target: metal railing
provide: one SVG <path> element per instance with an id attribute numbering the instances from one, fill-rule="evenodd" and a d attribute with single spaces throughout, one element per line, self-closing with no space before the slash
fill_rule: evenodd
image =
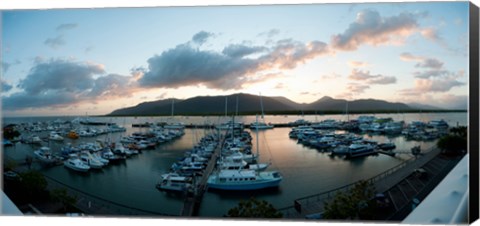
<path id="1" fill-rule="evenodd" d="M 348 192 L 358 181 L 337 188 L 326 191 L 316 194 L 304 197 L 294 200 L 294 205 L 283 208 L 277 210 L 282 213 L 284 217 L 301 217 L 304 207 L 314 203 L 324 202 L 329 199 L 334 197 L 338 192 Z M 440 153 L 440 150 L 434 146 L 423 153 L 423 155 L 417 158 L 411 158 L 371 178 L 366 180 L 371 183 L 376 183 L 382 180 L 388 180 L 388 176 L 407 166 L 415 164 L 419 167 L 422 166 L 429 161 L 434 157 Z M 377 188 L 377 191 L 381 192 L 388 190 L 388 185 L 379 191 Z M 405 176 L 407 176 L 412 172 L 405 172 Z"/>

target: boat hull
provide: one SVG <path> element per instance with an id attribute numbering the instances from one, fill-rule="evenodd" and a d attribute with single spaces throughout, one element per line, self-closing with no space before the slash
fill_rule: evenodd
<path id="1" fill-rule="evenodd" d="M 69 169 L 79 172 L 88 172 L 90 168 L 81 168 L 73 166 L 69 164 L 65 164 L 63 165 Z"/>
<path id="2" fill-rule="evenodd" d="M 266 182 L 260 182 L 244 184 L 238 183 L 237 184 L 231 183 L 217 183 L 213 182 L 211 183 L 207 183 L 208 188 L 222 190 L 256 190 L 270 188 L 274 187 L 278 187 L 281 181 L 281 179 L 276 179 L 278 180 L 273 180 Z"/>

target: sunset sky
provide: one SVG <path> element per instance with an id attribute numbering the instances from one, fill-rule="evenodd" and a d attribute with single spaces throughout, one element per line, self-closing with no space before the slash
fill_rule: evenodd
<path id="1" fill-rule="evenodd" d="M 1 43 L 2 65 L 2 112 L 3 116 L 107 114 L 118 108 L 131 106 L 142 102 L 170 98 L 183 99 L 199 95 L 223 95 L 241 92 L 269 96 L 283 96 L 300 103 L 310 103 L 324 96 L 348 99 L 373 98 L 407 103 L 414 102 L 446 108 L 466 107 L 468 95 L 468 2 L 425 2 L 415 3 L 312 4 L 296 5 L 124 8 L 98 9 L 16 10 L 4 10 L 1 15 L 2 29 Z"/>

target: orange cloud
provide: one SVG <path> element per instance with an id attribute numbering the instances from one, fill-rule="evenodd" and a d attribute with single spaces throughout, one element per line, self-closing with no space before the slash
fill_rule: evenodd
<path id="1" fill-rule="evenodd" d="M 343 32 L 343 33 L 332 36 L 331 41 L 332 48 L 348 51 L 356 50 L 360 45 L 367 44 L 373 45 L 375 46 L 383 44 L 402 44 L 406 38 L 414 33 L 419 31 L 419 27 L 417 22 L 418 14 L 406 13 L 402 13 L 396 16 L 388 17 L 381 17 L 377 11 L 373 10 L 365 10 L 358 13 L 355 22 L 351 23 L 348 29 Z"/>

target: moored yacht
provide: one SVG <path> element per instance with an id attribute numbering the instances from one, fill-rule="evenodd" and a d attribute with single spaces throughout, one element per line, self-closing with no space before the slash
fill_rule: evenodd
<path id="1" fill-rule="evenodd" d="M 351 158 L 369 155 L 377 153 L 376 152 L 374 146 L 373 146 L 369 144 L 354 143 L 349 146 L 349 150 L 347 154 L 346 155 L 347 158 Z"/>
<path id="2" fill-rule="evenodd" d="M 265 129 L 272 129 L 275 127 L 272 125 L 270 125 L 263 122 L 254 122 L 250 124 L 250 129 L 256 129 L 260 130 Z"/>
<path id="3" fill-rule="evenodd" d="M 269 188 L 274 187 L 278 187 L 281 181 L 282 181 L 282 177 L 279 172 L 276 171 L 258 172 L 254 170 L 248 170 L 221 170 L 216 172 L 209 176 L 207 183 L 208 188 L 223 190 L 255 190 Z"/>
<path id="4" fill-rule="evenodd" d="M 90 168 L 91 167 L 79 159 L 76 155 L 72 155 L 71 157 L 67 159 L 64 163 L 64 166 L 70 169 L 80 172 L 88 172 L 88 171 Z"/>
<path id="5" fill-rule="evenodd" d="M 192 183 L 192 178 L 190 177 L 180 176 L 179 174 L 175 173 L 169 173 L 161 175 L 161 180 L 156 184 L 156 188 L 160 190 L 168 191 L 183 192 L 187 191 L 193 186 Z"/>
<path id="6" fill-rule="evenodd" d="M 59 158 L 54 156 L 48 147 L 41 147 L 41 148 L 35 151 L 34 152 L 35 157 L 40 160 L 41 163 L 48 164 L 54 164 L 58 162 L 59 160 Z"/>
<path id="7" fill-rule="evenodd" d="M 64 139 L 64 138 L 55 132 L 51 132 L 49 136 L 49 140 L 58 141 L 63 141 Z"/>
<path id="8" fill-rule="evenodd" d="M 91 154 L 87 151 L 82 151 L 84 152 L 80 153 L 80 157 L 79 155 L 80 160 L 87 164 L 90 168 L 95 169 L 100 169 L 105 165 L 100 160 L 96 158 Z"/>

